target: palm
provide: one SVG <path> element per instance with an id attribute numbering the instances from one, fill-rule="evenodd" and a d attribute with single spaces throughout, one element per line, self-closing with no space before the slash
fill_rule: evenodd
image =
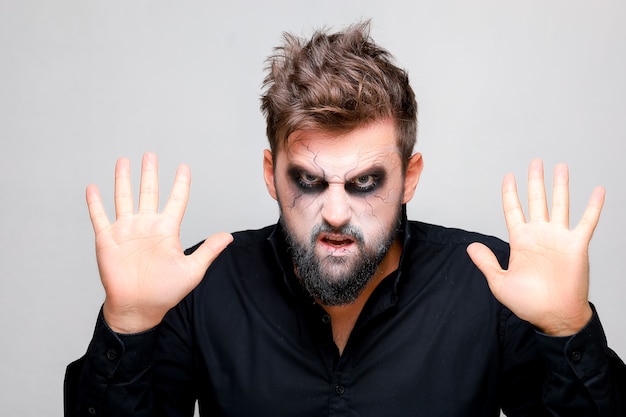
<path id="1" fill-rule="evenodd" d="M 555 171 L 552 211 L 548 213 L 543 180 L 543 168 L 540 161 L 534 161 L 529 168 L 529 220 L 527 221 L 521 209 L 513 176 L 507 176 L 503 184 L 503 204 L 510 241 L 511 251 L 508 270 L 501 270 L 494 257 L 486 247 L 474 243 L 467 249 L 472 259 L 486 276 L 490 287 L 495 296 L 518 316 L 530 322 L 543 331 L 553 334 L 567 334 L 578 330 L 589 319 L 590 313 L 588 302 L 588 246 L 599 217 L 604 198 L 604 190 L 599 188 L 594 191 L 582 220 L 575 229 L 569 231 L 569 197 L 567 168 L 561 164 Z"/>
<path id="2" fill-rule="evenodd" d="M 96 236 L 97 257 L 103 282 L 108 299 L 113 300 L 122 308 L 135 304 L 135 300 L 147 299 L 159 306 L 167 307 L 171 298 L 178 298 L 181 292 L 185 293 L 187 286 L 185 281 L 193 281 L 195 273 L 185 259 L 175 234 L 158 223 L 160 215 L 140 215 L 133 219 L 119 219 L 110 228 L 103 231 Z"/>
<path id="3" fill-rule="evenodd" d="M 179 238 L 179 229 L 187 202 L 190 178 L 188 168 L 182 166 L 177 172 L 171 195 L 163 212 L 158 214 L 158 185 L 156 159 L 152 154 L 144 156 L 138 213 L 134 213 L 130 185 L 128 161 L 120 160 L 116 167 L 116 185 L 115 189 L 116 221 L 111 224 L 106 216 L 97 188 L 90 186 L 87 191 L 87 199 L 96 237 L 96 252 L 101 279 L 106 292 L 104 311 L 106 320 L 114 330 L 127 333 L 144 330 L 158 324 L 164 314 L 196 286 L 210 263 L 231 239 L 228 234 L 220 234 L 208 239 L 202 247 L 191 256 L 184 255 Z"/>

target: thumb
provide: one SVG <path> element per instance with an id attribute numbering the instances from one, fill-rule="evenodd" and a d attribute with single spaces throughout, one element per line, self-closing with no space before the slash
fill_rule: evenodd
<path id="1" fill-rule="evenodd" d="M 211 236 L 204 241 L 190 256 L 194 261 L 203 274 L 210 265 L 215 259 L 233 240 L 232 234 L 222 232 Z"/>
<path id="2" fill-rule="evenodd" d="M 489 286 L 493 292 L 498 285 L 503 273 L 503 271 L 495 255 L 488 247 L 481 243 L 475 242 L 467 246 L 467 252 L 473 262 L 486 278 Z"/>

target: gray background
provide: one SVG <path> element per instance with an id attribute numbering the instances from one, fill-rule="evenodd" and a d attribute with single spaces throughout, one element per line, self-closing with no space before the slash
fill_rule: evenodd
<path id="1" fill-rule="evenodd" d="M 92 181 L 100 186 L 112 216 L 113 163 L 119 156 L 128 156 L 137 168 L 143 151 L 150 150 L 160 155 L 163 188 L 168 189 L 177 163 L 190 163 L 194 176 L 190 205 L 181 231 L 185 247 L 216 231 L 254 228 L 276 221 L 276 203 L 266 194 L 261 172 L 262 150 L 266 145 L 263 120 L 258 109 L 264 60 L 285 30 L 305 35 L 322 25 L 338 27 L 362 18 L 373 18 L 373 35 L 409 71 L 420 106 L 419 150 L 427 163 L 417 194 L 409 207 L 411 218 L 476 230 L 506 238 L 498 193 L 502 176 L 512 170 L 523 184 L 528 160 L 541 156 L 550 168 L 558 161 L 568 162 L 572 171 L 573 217 L 576 222 L 595 184 L 608 187 L 607 204 L 591 247 L 591 298 L 597 305 L 612 348 L 626 358 L 626 333 L 623 326 L 626 289 L 622 266 L 626 200 L 624 152 L 626 101 L 626 5 L 620 1 L 541 0 L 511 1 L 284 1 L 248 2 L 168 1 L 0 0 L 0 168 L 0 335 L 0 381 L 0 416 L 62 415 L 62 383 L 65 365 L 83 354 L 103 296 L 96 268 L 92 232 L 84 202 L 84 187 Z"/>

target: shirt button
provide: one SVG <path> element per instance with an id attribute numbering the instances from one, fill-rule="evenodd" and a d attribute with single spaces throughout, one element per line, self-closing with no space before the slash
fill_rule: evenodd
<path id="1" fill-rule="evenodd" d="M 331 319 L 330 315 L 326 314 L 325 313 L 322 317 L 322 323 L 326 324 L 327 325 L 331 323 Z"/>
<path id="2" fill-rule="evenodd" d="M 106 353 L 106 358 L 111 361 L 115 360 L 117 357 L 117 351 L 113 349 L 109 349 Z"/>
<path id="3" fill-rule="evenodd" d="M 339 384 L 338 383 L 335 387 L 335 393 L 339 396 L 343 395 L 345 392 L 345 388 L 343 385 Z"/>
<path id="4" fill-rule="evenodd" d="M 579 351 L 573 351 L 571 354 L 571 360 L 575 363 L 581 362 L 580 361 L 582 357 L 582 353 Z"/>
<path id="5" fill-rule="evenodd" d="M 91 415 L 95 415 L 96 413 L 96 409 L 93 407 L 89 407 L 88 409 L 88 413 Z"/>

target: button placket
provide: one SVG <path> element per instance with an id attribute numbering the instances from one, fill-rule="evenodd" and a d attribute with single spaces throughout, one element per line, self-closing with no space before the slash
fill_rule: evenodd
<path id="1" fill-rule="evenodd" d="M 118 355 L 116 350 L 112 348 L 111 348 L 107 350 L 106 354 L 106 358 L 111 361 L 113 361 L 118 358 L 117 357 Z"/>

